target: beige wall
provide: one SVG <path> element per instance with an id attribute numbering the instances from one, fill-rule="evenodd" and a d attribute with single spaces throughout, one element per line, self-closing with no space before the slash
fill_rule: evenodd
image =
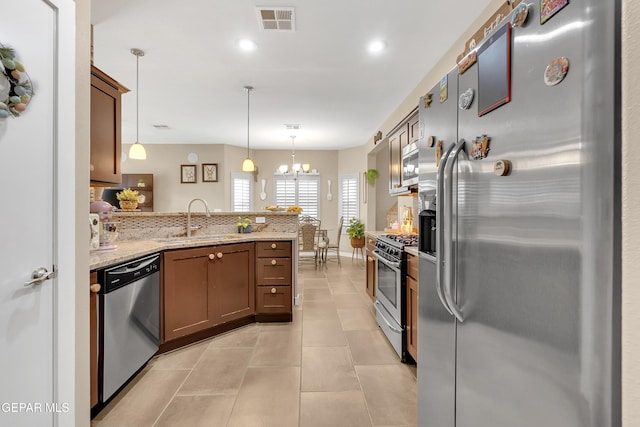
<path id="1" fill-rule="evenodd" d="M 640 82 L 638 78 L 640 43 L 640 26 L 636 18 L 640 15 L 640 3 L 636 0 L 623 0 L 622 66 L 623 80 L 623 107 L 622 128 L 623 149 L 622 180 L 622 298 L 622 365 L 623 425 L 627 427 L 638 425 L 640 418 L 640 259 L 640 205 L 639 191 L 640 187 L 640 150 L 638 150 L 638 135 L 640 135 Z"/>

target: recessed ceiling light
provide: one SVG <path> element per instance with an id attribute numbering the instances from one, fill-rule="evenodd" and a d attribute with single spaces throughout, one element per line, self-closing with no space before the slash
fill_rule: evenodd
<path id="1" fill-rule="evenodd" d="M 238 42 L 240 48 L 245 51 L 252 51 L 256 49 L 257 48 L 257 44 L 253 40 L 247 39 L 243 39 Z"/>
<path id="2" fill-rule="evenodd" d="M 377 54 L 384 50 L 386 46 L 385 42 L 381 40 L 376 40 L 371 42 L 368 46 L 368 51 L 373 54 Z"/>

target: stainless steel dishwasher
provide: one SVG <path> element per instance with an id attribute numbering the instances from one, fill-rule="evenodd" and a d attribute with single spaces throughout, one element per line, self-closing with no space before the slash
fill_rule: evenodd
<path id="1" fill-rule="evenodd" d="M 141 369 L 158 350 L 160 338 L 160 254 L 155 253 L 117 266 L 102 270 L 98 280 L 103 284 L 100 292 L 99 397 L 100 403 L 105 403 L 135 374 Z"/>

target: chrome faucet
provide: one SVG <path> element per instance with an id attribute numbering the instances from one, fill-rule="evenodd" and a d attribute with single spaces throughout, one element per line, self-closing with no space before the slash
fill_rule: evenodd
<path id="1" fill-rule="evenodd" d="M 193 202 L 198 200 L 202 202 L 203 202 L 204 205 L 206 210 L 206 217 L 210 217 L 211 216 L 209 208 L 207 203 L 204 199 L 200 198 L 195 198 L 190 201 L 188 205 L 187 224 L 187 237 L 191 237 L 191 233 L 192 229 L 191 224 L 191 206 Z"/>

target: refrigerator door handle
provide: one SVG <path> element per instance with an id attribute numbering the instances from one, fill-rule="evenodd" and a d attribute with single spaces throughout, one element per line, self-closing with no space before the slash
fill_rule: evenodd
<path id="1" fill-rule="evenodd" d="M 463 322 L 464 318 L 462 312 L 457 305 L 452 295 L 452 283 L 455 276 L 454 254 L 453 237 L 453 226 L 452 222 L 453 214 L 453 203 L 454 199 L 453 190 L 453 185 L 452 181 L 454 168 L 457 163 L 459 154 L 464 150 L 465 140 L 461 139 L 457 144 L 447 160 L 444 173 L 445 181 L 449 186 L 445 185 L 446 197 L 444 205 L 445 216 L 449 222 L 449 231 L 446 237 L 449 245 L 449 252 L 447 253 L 449 261 L 447 268 L 449 269 L 449 280 L 445 281 L 444 292 L 445 299 L 449 307 L 453 314 L 459 322 Z"/>
<path id="2" fill-rule="evenodd" d="M 444 278 L 442 271 L 446 263 L 444 255 L 444 221 L 445 189 L 444 172 L 446 164 L 450 154 L 455 147 L 456 143 L 452 143 L 445 151 L 441 158 L 437 173 L 436 220 L 436 283 L 436 288 L 438 296 L 442 304 L 449 314 L 453 315 L 452 311 L 448 305 L 443 292 L 443 282 Z"/>

